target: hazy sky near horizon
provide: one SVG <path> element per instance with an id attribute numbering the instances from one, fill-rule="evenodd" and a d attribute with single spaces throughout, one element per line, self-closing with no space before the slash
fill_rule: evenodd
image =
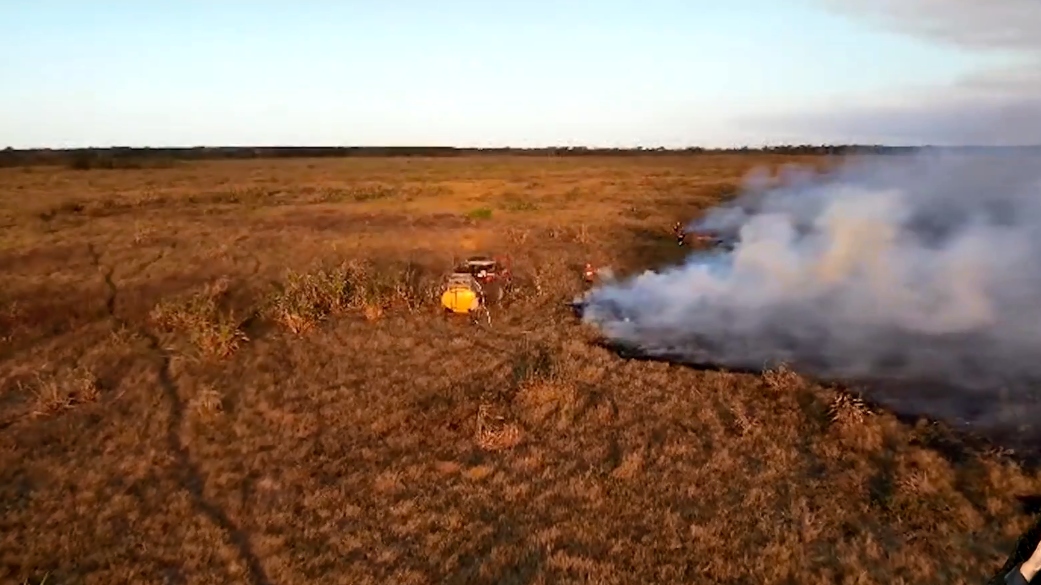
<path id="1" fill-rule="evenodd" d="M 1041 143 L 1041 1 L 1031 0 L 695 0 L 360 1 L 180 0 L 176 2 L 38 0 L 0 3 L 0 34 L 6 49 L 0 61 L 0 147 L 272 145 L 660 146 L 874 142 L 916 144 Z"/>

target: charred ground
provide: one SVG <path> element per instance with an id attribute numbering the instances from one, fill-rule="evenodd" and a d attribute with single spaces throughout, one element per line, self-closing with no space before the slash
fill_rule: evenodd
<path id="1" fill-rule="evenodd" d="M 669 228 L 733 192 L 752 166 L 828 162 L 812 157 L 707 154 L 698 156 L 401 158 L 195 162 L 152 168 L 79 171 L 57 167 L 0 169 L 0 267 L 5 273 L 0 318 L 0 581 L 82 583 L 372 583 L 707 582 L 822 583 L 980 582 L 998 568 L 1030 521 L 1016 497 L 1041 493 L 1041 477 L 992 449 L 970 448 L 939 424 L 904 420 L 781 368 L 758 374 L 724 372 L 621 359 L 574 319 L 563 303 L 580 290 L 586 261 L 630 272 L 683 258 Z M 471 251 L 510 254 L 518 280 L 516 296 L 485 329 L 438 316 L 432 293 L 440 273 Z"/>

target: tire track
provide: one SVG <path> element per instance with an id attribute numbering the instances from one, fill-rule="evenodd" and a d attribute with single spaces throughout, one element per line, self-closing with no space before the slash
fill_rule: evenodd
<path id="1" fill-rule="evenodd" d="M 163 259 L 170 250 L 168 249 L 162 249 L 155 257 L 142 263 L 133 270 L 133 275 L 139 275 L 149 268 Z"/>
<path id="2" fill-rule="evenodd" d="M 271 585 L 270 581 L 251 545 L 248 534 L 233 523 L 226 513 L 218 504 L 208 501 L 204 494 L 206 479 L 181 439 L 180 431 L 183 425 L 185 406 L 171 372 L 171 356 L 162 346 L 160 339 L 145 327 L 135 327 L 118 316 L 116 311 L 119 291 L 113 277 L 114 268 L 104 266 L 100 254 L 93 244 L 88 244 L 88 249 L 95 267 L 103 276 L 108 292 L 105 303 L 109 317 L 118 325 L 134 331 L 147 341 L 150 356 L 155 363 L 159 383 L 169 406 L 169 419 L 166 435 L 167 447 L 175 459 L 173 477 L 182 490 L 188 493 L 195 510 L 218 526 L 235 548 L 247 568 L 249 582 L 255 585 Z"/>

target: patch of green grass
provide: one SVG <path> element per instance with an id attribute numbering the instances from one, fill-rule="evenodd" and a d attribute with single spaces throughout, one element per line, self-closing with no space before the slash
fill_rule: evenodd
<path id="1" fill-rule="evenodd" d="M 481 207 L 472 210 L 466 213 L 466 217 L 477 220 L 487 220 L 491 219 L 493 214 L 493 210 L 489 208 L 485 207 Z"/>

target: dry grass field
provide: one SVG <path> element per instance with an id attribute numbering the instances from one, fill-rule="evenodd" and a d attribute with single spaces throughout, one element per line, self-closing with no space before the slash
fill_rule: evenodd
<path id="1" fill-rule="evenodd" d="M 0 168 L 0 582 L 66 584 L 752 583 L 983 583 L 1000 567 L 1031 520 L 1016 497 L 1041 493 L 1041 476 L 994 452 L 965 452 L 940 424 L 906 422 L 781 369 L 756 376 L 626 360 L 592 343 L 596 334 L 574 320 L 563 303 L 582 289 L 581 268 L 586 261 L 628 273 L 683 258 L 669 229 L 730 194 L 752 167 L 824 161 L 751 155 L 703 157 L 364 159 L 201 162 L 137 171 Z M 507 305 L 493 308 L 491 326 L 442 317 L 432 292 L 454 259 L 478 252 L 508 254 L 518 285 Z"/>

